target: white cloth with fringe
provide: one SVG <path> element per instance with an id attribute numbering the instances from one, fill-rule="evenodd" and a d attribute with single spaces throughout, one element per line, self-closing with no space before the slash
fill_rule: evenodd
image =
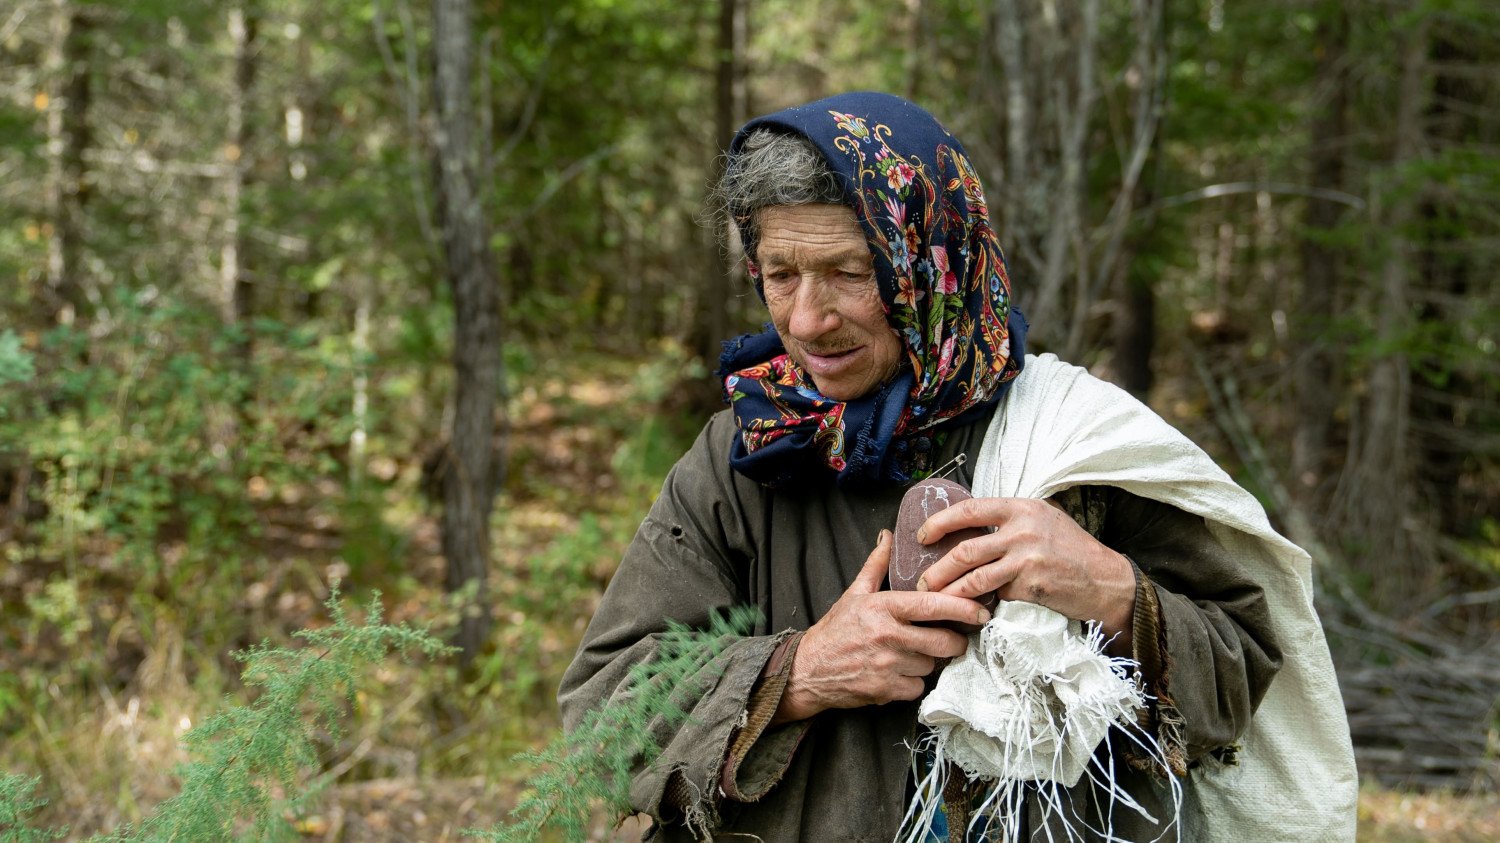
<path id="1" fill-rule="evenodd" d="M 1047 354 L 1029 357 L 988 430 L 975 470 L 974 496 L 1044 498 L 1078 485 L 1110 485 L 1205 518 L 1210 532 L 1248 569 L 1265 590 L 1273 628 L 1285 660 L 1243 737 L 1235 765 L 1208 762 L 1190 771 L 1181 808 L 1181 840 L 1238 843 L 1248 840 L 1350 841 L 1355 837 L 1358 784 L 1347 721 L 1326 640 L 1314 609 L 1309 555 L 1273 530 L 1261 505 L 1190 440 L 1125 391 Z M 953 666 L 949 666 L 933 693 L 940 694 Z"/>
<path id="2" fill-rule="evenodd" d="M 1111 725 L 1133 723 L 1136 710 L 1145 703 L 1140 685 L 1130 678 L 1131 660 L 1112 660 L 1103 654 L 1103 636 L 1095 629 L 1085 636 L 1081 624 L 1045 607 L 1020 601 L 1000 601 L 990 622 L 971 638 L 968 650 L 945 668 L 935 688 L 921 702 L 919 717 L 941 737 L 943 754 L 971 776 L 1022 782 L 1053 781 L 1070 788 L 1080 780 Z"/>

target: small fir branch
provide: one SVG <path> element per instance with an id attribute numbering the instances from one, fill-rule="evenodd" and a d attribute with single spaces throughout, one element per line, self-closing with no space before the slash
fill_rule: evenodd
<path id="1" fill-rule="evenodd" d="M 741 606 L 722 616 L 715 616 L 707 630 L 695 630 L 672 621 L 660 639 L 655 658 L 632 667 L 623 690 L 601 708 L 589 713 L 575 730 L 556 739 L 539 752 L 518 754 L 514 759 L 537 770 L 524 787 L 525 798 L 510 812 L 509 821 L 486 830 L 466 829 L 464 834 L 497 843 L 520 843 L 538 840 L 545 829 L 573 842 L 587 839 L 593 809 L 598 805 L 610 816 L 622 818 L 633 812 L 628 798 L 633 768 L 653 763 L 662 751 L 652 733 L 653 723 L 674 726 L 689 717 L 685 707 L 723 669 L 714 662 L 725 648 L 752 629 L 760 613 L 753 607 Z"/>
<path id="2" fill-rule="evenodd" d="M 390 654 L 438 656 L 453 650 L 423 629 L 384 623 L 378 592 L 370 601 L 363 625 L 349 620 L 336 589 L 326 604 L 332 623 L 328 627 L 294 633 L 309 645 L 300 649 L 274 648 L 265 643 L 234 655 L 245 664 L 243 680 L 261 690 L 252 704 L 230 707 L 187 732 L 183 739 L 193 759 L 180 770 L 182 788 L 137 827 L 129 827 L 94 839 L 122 843 L 162 843 L 166 841 L 283 840 L 295 838 L 295 831 L 283 816 L 313 798 L 322 782 L 300 783 L 301 772 L 317 766 L 315 739 L 321 728 L 337 740 L 342 734 L 341 717 L 353 700 L 358 678 Z M 277 793 L 298 795 L 293 799 L 278 798 Z"/>
<path id="3" fill-rule="evenodd" d="M 30 827 L 27 817 L 45 805 L 47 800 L 34 797 L 32 793 L 40 779 L 11 774 L 0 774 L 0 843 L 37 843 L 59 839 L 66 835 L 66 829 L 41 829 Z"/>

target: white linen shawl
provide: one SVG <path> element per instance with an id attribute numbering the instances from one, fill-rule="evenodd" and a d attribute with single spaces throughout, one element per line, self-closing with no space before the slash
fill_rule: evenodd
<path id="1" fill-rule="evenodd" d="M 1313 606 L 1310 556 L 1273 530 L 1261 505 L 1190 440 L 1125 391 L 1047 354 L 1029 357 L 992 422 L 975 467 L 975 496 L 1045 498 L 1077 485 L 1111 485 L 1204 518 L 1211 533 L 1262 585 L 1284 662 L 1242 738 L 1237 764 L 1223 765 L 1210 760 L 1190 772 L 1182 807 L 1183 841 L 1353 841 L 1355 833 L 1358 784 L 1347 721 L 1327 644 Z"/>

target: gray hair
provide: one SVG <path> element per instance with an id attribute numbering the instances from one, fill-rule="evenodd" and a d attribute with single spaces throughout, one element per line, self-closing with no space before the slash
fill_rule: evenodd
<path id="1" fill-rule="evenodd" d="M 758 128 L 748 135 L 738 151 L 729 157 L 724 173 L 715 190 L 715 197 L 724 217 L 741 227 L 745 250 L 752 255 L 758 239 L 758 211 L 776 205 L 846 204 L 844 192 L 838 180 L 815 145 L 805 137 Z"/>

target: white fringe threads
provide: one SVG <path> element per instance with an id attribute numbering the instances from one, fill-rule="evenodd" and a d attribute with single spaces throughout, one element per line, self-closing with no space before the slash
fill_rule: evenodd
<path id="1" fill-rule="evenodd" d="M 1099 757 L 1094 753 L 1113 726 L 1165 771 L 1168 766 L 1162 746 L 1136 724 L 1136 712 L 1148 703 L 1132 659 L 1105 656 L 1106 642 L 1097 624 L 1083 625 L 1045 607 L 1017 601 L 1001 601 L 990 623 L 970 637 L 968 651 L 948 665 L 920 707 L 919 720 L 933 731 L 913 752 L 917 789 L 896 839 L 900 843 L 925 843 L 942 804 L 950 760 L 971 779 L 986 783 L 982 805 L 975 809 L 964 839 L 987 823 L 988 837 L 1010 841 L 1019 840 L 1028 792 L 1037 794 L 1050 841 L 1052 820 L 1061 819 L 1062 840 L 1123 840 L 1112 833 L 1115 807 L 1131 810 L 1154 823 L 1161 823 L 1115 781 L 1112 750 Z M 1087 775 L 1107 801 L 1101 817 L 1102 827 L 1095 827 L 1068 804 L 1066 792 Z M 1167 773 L 1173 817 L 1167 818 L 1157 841 L 1178 824 L 1182 798 L 1182 783 Z M 923 773 L 916 760 L 930 751 L 933 764 Z"/>

